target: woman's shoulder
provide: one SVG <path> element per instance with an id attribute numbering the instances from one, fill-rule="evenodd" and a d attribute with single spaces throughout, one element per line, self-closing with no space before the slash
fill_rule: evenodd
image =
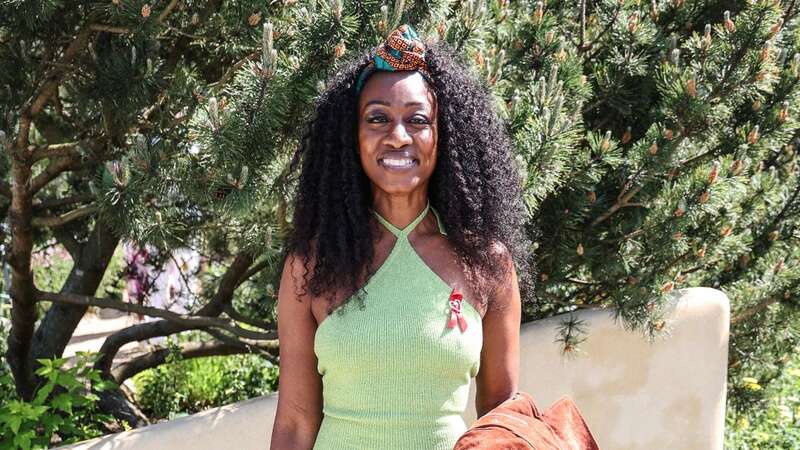
<path id="1" fill-rule="evenodd" d="M 304 251 L 297 249 L 288 251 L 285 258 L 283 270 L 288 271 L 298 280 L 302 280 L 306 281 L 314 271 L 316 262 L 316 247 L 317 241 L 314 237 L 309 243 L 308 249 Z"/>

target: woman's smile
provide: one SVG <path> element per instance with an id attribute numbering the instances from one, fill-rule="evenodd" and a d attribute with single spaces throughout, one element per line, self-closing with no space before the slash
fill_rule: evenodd
<path id="1" fill-rule="evenodd" d="M 418 166 L 418 161 L 414 159 L 406 158 L 396 158 L 386 157 L 388 158 L 379 159 L 379 164 L 385 169 L 391 171 L 406 171 L 414 167 Z"/>
<path id="2" fill-rule="evenodd" d="M 419 166 L 419 159 L 415 157 L 413 152 L 407 151 L 392 151 L 390 150 L 381 155 L 378 159 L 378 164 L 386 170 L 394 172 L 404 172 L 415 167 Z"/>

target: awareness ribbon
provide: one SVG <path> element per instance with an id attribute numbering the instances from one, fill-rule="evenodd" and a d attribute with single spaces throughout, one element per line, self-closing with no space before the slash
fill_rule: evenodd
<path id="1" fill-rule="evenodd" d="M 454 288 L 450 295 L 449 302 L 451 310 L 450 318 L 447 325 L 448 328 L 454 328 L 456 323 L 457 322 L 462 333 L 467 329 L 467 322 L 462 312 L 462 306 L 463 296 L 460 291 Z"/>

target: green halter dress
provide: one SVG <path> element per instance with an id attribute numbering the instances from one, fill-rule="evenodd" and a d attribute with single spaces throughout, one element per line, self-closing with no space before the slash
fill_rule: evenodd
<path id="1" fill-rule="evenodd" d="M 445 234 L 439 214 L 428 204 L 420 215 L 403 229 L 399 229 L 373 210 L 378 219 L 397 239 L 387 259 L 367 282 L 363 310 L 355 301 L 347 302 L 320 323 L 315 334 L 314 348 L 323 385 L 323 418 L 313 450 L 380 449 L 450 450 L 467 427 L 461 415 L 467 407 L 470 381 L 478 373 L 483 339 L 481 315 L 465 300 L 459 301 L 459 295 L 424 262 L 411 245 L 408 236 L 430 209 L 435 215 L 440 233 Z"/>

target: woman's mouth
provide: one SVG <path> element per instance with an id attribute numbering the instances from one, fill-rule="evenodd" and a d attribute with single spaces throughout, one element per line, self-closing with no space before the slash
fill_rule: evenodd
<path id="1" fill-rule="evenodd" d="M 410 169 L 418 165 L 419 164 L 418 160 L 411 158 L 396 158 L 388 157 L 386 158 L 382 158 L 378 160 L 379 164 L 384 168 L 391 171 L 402 171 Z"/>

